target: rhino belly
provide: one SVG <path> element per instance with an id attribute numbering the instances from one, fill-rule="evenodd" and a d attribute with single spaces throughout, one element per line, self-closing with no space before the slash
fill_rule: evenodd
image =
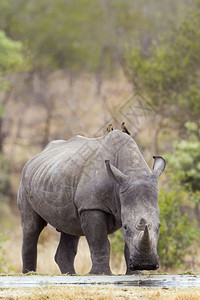
<path id="1" fill-rule="evenodd" d="M 31 194 L 28 198 L 28 201 L 34 210 L 48 223 L 54 227 L 59 231 L 69 234 L 74 235 L 79 235 L 77 236 L 83 235 L 80 222 L 79 216 L 76 207 L 71 199 L 64 198 L 64 195 L 60 194 L 53 194 L 49 192 L 45 191 L 41 191 L 41 188 L 40 191 L 31 192 Z M 59 198 L 62 197 L 62 199 Z"/>

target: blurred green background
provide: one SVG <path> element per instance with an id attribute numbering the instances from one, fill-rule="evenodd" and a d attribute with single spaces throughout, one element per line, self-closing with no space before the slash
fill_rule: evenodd
<path id="1" fill-rule="evenodd" d="M 112 122 L 115 128 L 119 128 L 121 122 L 125 121 L 148 163 L 152 166 L 152 155 L 163 155 L 167 162 L 167 169 L 160 182 L 160 196 L 159 200 L 161 228 L 158 248 L 161 265 L 160 271 L 181 272 L 190 270 L 197 272 L 200 267 L 199 243 L 200 209 L 199 205 L 200 199 L 200 0 L 194 0 L 148 0 L 108 0 L 45 0 L 0 0 L 0 7 L 0 227 L 0 272 L 20 272 L 21 268 L 20 254 L 21 240 L 20 219 L 16 204 L 16 198 L 22 167 L 29 158 L 42 150 L 47 143 L 54 139 L 67 139 L 77 134 L 94 137 L 104 134 L 108 122 Z M 114 272 L 121 272 L 122 262 L 123 243 L 120 231 L 110 237 L 112 244 L 112 263 Z M 47 228 L 40 240 L 39 249 L 41 253 L 50 248 L 58 238 L 52 230 Z M 43 266 L 39 260 L 43 272 L 59 272 L 52 267 Z M 10 247 L 16 248 L 15 255 L 9 252 Z M 88 271 L 81 267 L 79 273 Z"/>

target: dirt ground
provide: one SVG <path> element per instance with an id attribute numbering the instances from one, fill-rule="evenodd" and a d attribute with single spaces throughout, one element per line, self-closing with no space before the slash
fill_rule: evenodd
<path id="1" fill-rule="evenodd" d="M 7 299 L 12 300 L 23 299 L 21 300 L 36 299 L 40 300 L 47 299 L 68 299 L 73 300 L 78 299 L 99 300 L 105 299 L 109 300 L 114 299 L 127 299 L 152 300 L 200 300 L 200 288 L 196 289 L 168 289 L 146 288 L 140 288 L 126 287 L 122 288 L 116 287 L 110 287 L 106 286 L 102 287 L 97 286 L 91 287 L 69 286 L 67 287 L 53 287 L 31 288 L 18 288 L 12 289 L 0 288 L 0 299 Z"/>

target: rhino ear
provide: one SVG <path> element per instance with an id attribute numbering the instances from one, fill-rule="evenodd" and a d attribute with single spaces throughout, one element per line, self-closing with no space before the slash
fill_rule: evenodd
<path id="1" fill-rule="evenodd" d="M 161 175 L 165 168 L 166 164 L 166 163 L 165 159 L 160 156 L 153 156 L 154 159 L 153 172 L 158 178 Z"/>
<path id="2" fill-rule="evenodd" d="M 107 170 L 109 177 L 110 178 L 115 182 L 119 183 L 117 184 L 122 184 L 126 179 L 127 181 L 127 176 L 124 174 L 118 169 L 111 164 L 109 160 L 105 160 L 105 165 L 106 163 Z"/>

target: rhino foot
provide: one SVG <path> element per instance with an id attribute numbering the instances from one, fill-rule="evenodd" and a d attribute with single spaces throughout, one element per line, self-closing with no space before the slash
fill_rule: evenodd
<path id="1" fill-rule="evenodd" d="M 112 275 L 112 273 L 110 269 L 111 268 L 102 268 L 102 269 L 97 267 L 97 268 L 92 267 L 92 268 L 89 273 L 91 275 Z"/>
<path id="2" fill-rule="evenodd" d="M 143 273 L 143 272 L 138 270 L 134 271 L 131 271 L 129 268 L 126 272 L 126 275 L 142 275 Z"/>

